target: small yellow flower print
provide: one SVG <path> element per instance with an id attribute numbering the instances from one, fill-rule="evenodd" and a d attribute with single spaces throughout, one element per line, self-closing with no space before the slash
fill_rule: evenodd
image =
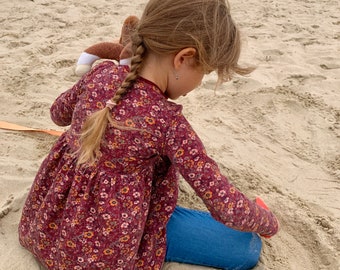
<path id="1" fill-rule="evenodd" d="M 58 229 L 57 223 L 56 225 L 53 221 L 52 223 L 49 224 L 49 228 L 54 229 L 54 230 Z"/>
<path id="2" fill-rule="evenodd" d="M 205 200 L 206 199 L 208 199 L 212 198 L 212 192 L 211 191 L 207 191 L 204 195 Z"/>
<path id="3" fill-rule="evenodd" d="M 230 187 L 229 191 L 230 191 L 231 194 L 234 194 L 236 192 L 236 188 L 234 187 Z"/>
<path id="4" fill-rule="evenodd" d="M 130 119 L 128 119 L 125 121 L 125 125 L 129 127 L 135 127 L 135 123 Z"/>
<path id="5" fill-rule="evenodd" d="M 116 167 L 114 163 L 113 165 L 113 163 L 109 161 L 105 161 L 104 163 L 106 167 L 111 168 L 115 168 Z"/>
<path id="6" fill-rule="evenodd" d="M 109 202 L 110 205 L 115 207 L 115 205 L 116 207 L 118 203 L 116 199 L 111 199 Z"/>
<path id="7" fill-rule="evenodd" d="M 184 150 L 182 148 L 180 149 L 176 152 L 175 157 L 179 157 L 183 155 L 184 154 Z"/>
<path id="8" fill-rule="evenodd" d="M 53 261 L 48 259 L 45 260 L 46 265 L 50 266 L 50 267 L 54 265 Z"/>
<path id="9" fill-rule="evenodd" d="M 105 255 L 109 255 L 113 254 L 113 250 L 108 248 L 103 251 L 103 252 Z"/>
<path id="10" fill-rule="evenodd" d="M 155 124 L 155 119 L 150 117 L 145 117 L 145 120 L 148 124 L 153 125 Z"/>
<path id="11" fill-rule="evenodd" d="M 126 235 L 122 237 L 118 240 L 121 242 L 125 242 L 129 241 L 130 237 L 129 235 Z"/>
<path id="12" fill-rule="evenodd" d="M 98 102 L 97 101 L 96 106 L 98 109 L 103 109 L 104 107 L 104 106 L 102 102 Z"/>
<path id="13" fill-rule="evenodd" d="M 163 253 L 163 248 L 159 248 L 156 252 L 156 256 L 158 257 L 162 255 Z"/>
<path id="14" fill-rule="evenodd" d="M 126 186 L 121 189 L 121 193 L 125 194 L 129 192 L 129 188 L 130 187 Z"/>
<path id="15" fill-rule="evenodd" d="M 154 221 L 149 219 L 148 221 L 147 219 L 146 226 L 149 226 L 153 224 L 154 222 Z"/>
<path id="16" fill-rule="evenodd" d="M 141 260 L 141 259 L 137 262 L 136 266 L 137 264 L 137 267 L 141 267 L 144 266 L 144 260 Z"/>
<path id="17" fill-rule="evenodd" d="M 68 240 L 66 244 L 68 246 L 66 247 L 75 248 L 76 246 L 76 245 L 73 241 L 69 240 Z"/>
<path id="18" fill-rule="evenodd" d="M 95 234 L 91 231 L 87 231 L 89 232 L 84 232 L 84 237 L 87 238 L 92 238 L 94 235 Z"/>
<path id="19" fill-rule="evenodd" d="M 235 203 L 231 202 L 229 203 L 228 204 L 228 209 L 233 209 L 234 208 L 234 204 Z"/>
<path id="20" fill-rule="evenodd" d="M 155 211 L 160 211 L 161 209 L 161 204 L 157 204 L 155 208 Z"/>

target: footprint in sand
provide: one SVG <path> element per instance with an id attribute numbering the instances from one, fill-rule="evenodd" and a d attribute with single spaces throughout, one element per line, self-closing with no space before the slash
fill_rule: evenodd
<path id="1" fill-rule="evenodd" d="M 74 63 L 75 65 L 74 60 L 64 59 L 65 60 L 60 60 L 53 63 L 53 66 L 57 68 L 61 68 L 70 67 L 74 65 Z"/>
<path id="2" fill-rule="evenodd" d="M 266 60 L 267 62 L 275 59 L 283 55 L 284 53 L 281 51 L 277 49 L 272 49 L 268 50 L 263 50 L 262 52 L 265 58 L 265 62 Z"/>
<path id="3" fill-rule="evenodd" d="M 28 45 L 30 45 L 30 43 L 29 42 L 25 42 L 21 41 L 19 42 L 10 42 L 8 46 L 6 46 L 10 49 L 18 48 L 20 47 L 24 47 Z"/>
<path id="4" fill-rule="evenodd" d="M 289 76 L 286 79 L 284 79 L 292 84 L 294 84 L 303 85 L 309 83 L 316 83 L 328 79 L 324 76 L 311 74 L 310 75 L 294 74 Z"/>
<path id="5" fill-rule="evenodd" d="M 12 194 L 10 194 L 9 197 L 5 203 L 0 209 L 0 218 L 2 218 L 6 216 L 12 209 L 12 204 L 14 200 L 14 195 Z"/>
<path id="6" fill-rule="evenodd" d="M 338 179 L 340 180 L 340 155 L 337 155 L 332 159 L 327 162 L 327 167 L 331 175 L 333 175 Z"/>
<path id="7" fill-rule="evenodd" d="M 340 67 L 340 65 L 335 63 L 323 63 L 325 64 L 321 64 L 320 67 L 323 69 L 328 70 L 335 69 L 339 69 Z"/>
<path id="8" fill-rule="evenodd" d="M 325 116 L 325 120 L 329 125 L 328 129 L 334 132 L 334 133 L 336 137 L 340 138 L 340 111 L 334 111 L 332 116 L 331 114 L 326 117 Z M 340 162 L 338 163 L 339 165 L 338 169 L 339 173 L 339 180 L 340 178 Z M 339 157 L 339 162 L 340 160 L 340 155 Z"/>
<path id="9" fill-rule="evenodd" d="M 46 56 L 47 56 L 51 55 L 57 51 L 57 49 L 55 45 L 47 45 L 49 46 L 42 47 L 38 49 L 38 53 L 43 55 Z"/>
<path id="10" fill-rule="evenodd" d="M 334 218 L 329 217 L 325 216 L 316 216 L 315 219 L 316 224 L 321 227 L 324 231 L 331 235 L 333 235 L 335 231 L 334 230 L 334 226 L 331 224 L 334 222 Z"/>

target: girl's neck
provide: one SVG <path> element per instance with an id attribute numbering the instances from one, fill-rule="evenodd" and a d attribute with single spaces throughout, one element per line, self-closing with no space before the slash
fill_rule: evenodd
<path id="1" fill-rule="evenodd" d="M 160 89 L 163 93 L 167 90 L 168 82 L 168 73 L 171 67 L 171 57 L 169 56 L 157 56 L 153 54 L 149 54 L 143 61 L 144 61 L 143 66 L 139 73 L 140 76 L 152 82 L 160 88 Z"/>

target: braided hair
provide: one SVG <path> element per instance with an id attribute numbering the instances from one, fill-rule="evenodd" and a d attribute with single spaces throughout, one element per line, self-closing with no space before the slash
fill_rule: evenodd
<path id="1" fill-rule="evenodd" d="M 132 38 L 132 45 L 135 49 L 135 53 L 131 60 L 131 66 L 130 71 L 125 78 L 121 85 L 115 93 L 115 94 L 107 103 L 106 107 L 90 115 L 83 125 L 80 137 L 80 147 L 78 151 L 79 154 L 78 159 L 78 164 L 88 163 L 91 164 L 96 160 L 99 155 L 99 151 L 101 140 L 107 127 L 108 123 L 117 128 L 126 128 L 112 119 L 111 110 L 126 93 L 130 90 L 137 78 L 143 62 L 143 57 L 145 53 L 145 49 L 142 38 L 140 38 L 136 33 Z"/>

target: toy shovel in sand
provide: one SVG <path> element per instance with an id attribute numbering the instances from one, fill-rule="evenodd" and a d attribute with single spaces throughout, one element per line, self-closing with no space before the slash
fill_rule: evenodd
<path id="1" fill-rule="evenodd" d="M 255 201 L 257 205 L 258 205 L 267 210 L 269 210 L 269 208 L 268 207 L 260 197 L 256 197 Z"/>
<path id="2" fill-rule="evenodd" d="M 3 121 L 0 121 L 0 128 L 2 129 L 20 131 L 24 131 L 37 132 L 41 132 L 49 134 L 55 136 L 59 136 L 64 132 L 60 131 L 52 130 L 40 129 L 36 129 L 23 126 L 7 122 Z"/>

